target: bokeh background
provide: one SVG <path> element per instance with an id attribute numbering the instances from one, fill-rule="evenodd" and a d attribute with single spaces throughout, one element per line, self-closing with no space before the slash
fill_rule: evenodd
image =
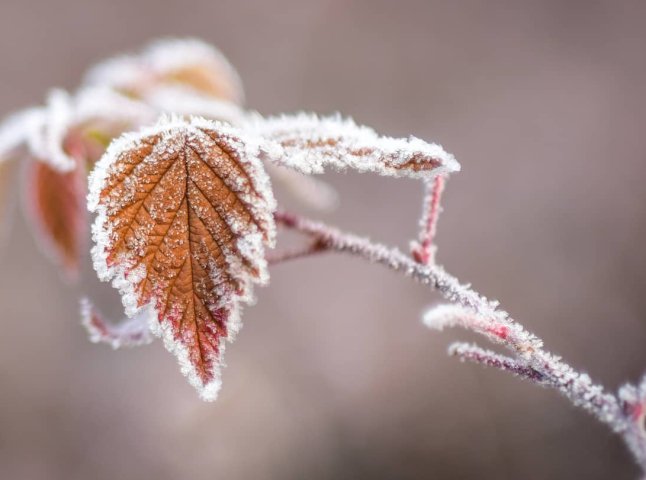
<path id="1" fill-rule="evenodd" d="M 74 88 L 88 65 L 112 53 L 137 48 L 156 36 L 198 36 L 219 46 L 239 69 L 246 86 L 248 105 L 266 114 L 304 109 L 327 113 L 340 111 L 389 135 L 414 135 L 441 143 L 458 157 L 464 169 L 449 182 L 439 236 L 439 262 L 487 295 L 500 299 L 507 310 L 546 340 L 548 346 L 613 389 L 646 371 L 646 188 L 646 28 L 646 4 L 641 1 L 581 1 L 277 0 L 27 1 L 2 0 L 0 7 L 0 113 L 41 102 L 50 86 Z M 160 343 L 119 353 L 88 342 L 76 314 L 78 289 L 70 288 L 40 255 L 23 219 L 17 217 L 0 253 L 0 479 L 18 479 L 458 479 L 633 479 L 638 473 L 620 440 L 555 394 L 494 371 L 460 363 L 444 354 L 448 341 L 469 337 L 462 332 L 431 333 L 420 324 L 421 312 L 440 298 L 409 280 L 351 258 L 326 256 L 274 268 L 270 287 L 258 291 L 258 305 L 245 311 L 243 331 L 227 350 L 223 390 L 216 404 L 201 403 Z M 355 231 L 405 247 L 416 230 L 421 187 L 415 183 L 348 174 L 327 177 L 341 193 L 342 207 L 323 218 Z M 104 286 L 99 297 L 118 314 L 117 297 Z"/>

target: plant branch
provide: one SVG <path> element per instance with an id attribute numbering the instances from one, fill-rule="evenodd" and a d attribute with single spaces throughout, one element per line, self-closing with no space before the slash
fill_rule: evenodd
<path id="1" fill-rule="evenodd" d="M 284 262 L 309 256 L 326 251 L 328 248 L 320 240 L 315 238 L 315 239 L 300 248 L 296 248 L 279 252 L 273 252 L 267 255 L 267 261 L 269 265 L 276 265 Z"/>
<path id="2" fill-rule="evenodd" d="M 457 305 L 440 306 L 426 314 L 424 323 L 435 329 L 458 326 L 477 332 L 493 342 L 503 345 L 514 353 L 514 358 L 506 357 L 473 345 L 455 344 L 449 349 L 451 353 L 463 359 L 511 372 L 535 383 L 555 389 L 567 398 L 572 404 L 585 410 L 621 436 L 646 474 L 646 432 L 643 425 L 646 408 L 646 379 L 639 388 L 630 385 L 623 387 L 619 395 L 614 395 L 598 384 L 593 383 L 587 374 L 579 372 L 556 356 L 543 349 L 543 341 L 514 320 L 503 310 L 498 309 L 498 302 L 489 300 L 444 270 L 441 266 L 431 263 L 421 263 L 397 249 L 288 212 L 279 211 L 274 214 L 278 224 L 316 239 L 324 249 L 345 253 L 379 264 L 410 277 L 438 292 L 447 300 Z"/>
<path id="3" fill-rule="evenodd" d="M 414 259 L 420 263 L 427 264 L 431 264 L 435 262 L 436 246 L 434 242 L 437 230 L 437 223 L 442 210 L 441 205 L 441 198 L 444 190 L 447 177 L 443 175 L 437 175 L 430 181 L 425 181 L 425 188 L 426 192 L 424 202 L 424 209 L 422 217 L 420 221 L 420 229 L 418 241 L 411 244 L 411 252 Z"/>

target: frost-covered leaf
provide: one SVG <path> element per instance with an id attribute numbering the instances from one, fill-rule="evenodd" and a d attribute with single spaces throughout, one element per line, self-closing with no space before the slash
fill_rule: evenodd
<path id="1" fill-rule="evenodd" d="M 131 318 L 126 318 L 116 323 L 107 320 L 104 316 L 89 299 L 83 298 L 80 305 L 82 325 L 86 328 L 90 341 L 94 343 L 104 343 L 109 345 L 114 349 L 125 347 L 134 347 L 148 344 L 152 342 L 153 338 L 149 328 L 150 322 L 154 320 L 154 313 L 147 309 L 143 309 Z"/>
<path id="2" fill-rule="evenodd" d="M 361 172 L 371 172 L 389 176 L 397 176 L 427 179 L 437 175 L 459 171 L 460 166 L 454 157 L 437 144 L 430 144 L 414 137 L 402 139 L 379 136 L 374 130 L 364 126 L 359 126 L 350 119 L 343 119 L 339 116 L 320 118 L 315 115 L 302 113 L 265 119 L 258 115 L 250 117 L 248 128 L 256 134 L 277 142 L 283 147 L 285 154 L 280 160 L 280 164 L 307 174 L 323 173 L 326 166 L 341 170 L 349 168 Z"/>
<path id="3" fill-rule="evenodd" d="M 219 367 L 226 337 L 231 338 L 239 326 L 239 303 L 252 301 L 251 283 L 265 283 L 268 278 L 264 251 L 266 245 L 273 245 L 275 234 L 273 215 L 275 204 L 269 183 L 260 159 L 270 153 L 253 137 L 248 137 L 226 124 L 197 119 L 187 122 L 175 119 L 164 121 L 135 135 L 127 135 L 114 142 L 96 166 L 90 180 L 89 209 L 99 214 L 92 230 L 96 245 L 93 249 L 94 266 L 102 280 L 111 280 L 121 292 L 127 315 L 131 317 L 144 307 L 153 307 L 167 348 L 178 356 L 183 371 L 205 399 L 214 399 L 219 388 Z"/>
<path id="4" fill-rule="evenodd" d="M 80 166 L 69 172 L 60 172 L 44 162 L 33 160 L 28 165 L 26 173 L 27 177 L 26 190 L 24 197 L 27 202 L 27 211 L 39 244 L 66 272 L 72 278 L 77 277 L 81 256 L 85 251 L 88 226 L 85 205 L 86 188 L 85 169 Z"/>
<path id="5" fill-rule="evenodd" d="M 212 46 L 197 39 L 168 39 L 155 42 L 136 55 L 125 55 L 104 61 L 89 71 L 85 80 L 85 84 L 107 86 L 137 98 L 145 96 L 150 90 L 163 86 L 181 86 L 210 97 L 242 104 L 244 95 L 240 78 L 235 70 L 224 56 Z"/>

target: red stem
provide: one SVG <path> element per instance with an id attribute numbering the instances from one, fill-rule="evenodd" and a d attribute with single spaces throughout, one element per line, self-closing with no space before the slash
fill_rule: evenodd
<path id="1" fill-rule="evenodd" d="M 427 192 L 425 200 L 424 212 L 419 237 L 419 241 L 414 244 L 412 250 L 412 255 L 417 262 L 424 264 L 432 264 L 435 260 L 435 254 L 436 248 L 434 243 L 437 230 L 437 224 L 441 210 L 440 202 L 446 181 L 446 177 L 442 175 L 437 175 L 432 182 L 426 184 Z"/>

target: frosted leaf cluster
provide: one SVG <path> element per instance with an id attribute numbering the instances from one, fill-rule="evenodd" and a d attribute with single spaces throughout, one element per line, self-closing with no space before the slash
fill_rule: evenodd
<path id="1" fill-rule="evenodd" d="M 226 340 L 232 340 L 240 328 L 240 305 L 254 303 L 252 287 L 268 283 L 268 265 L 325 251 L 335 251 L 357 256 L 403 274 L 439 292 L 452 305 L 438 305 L 424 314 L 424 323 L 435 330 L 461 326 L 508 350 L 505 354 L 460 341 L 449 346 L 449 353 L 461 359 L 506 371 L 537 384 L 554 389 L 620 434 L 646 473 L 646 377 L 637 385 L 626 384 L 615 395 L 543 348 L 543 341 L 498 308 L 498 302 L 487 299 L 437 265 L 435 238 L 442 191 L 448 175 L 461 169 L 456 159 L 439 145 L 413 137 L 391 139 L 339 115 L 324 118 L 308 112 L 267 118 L 242 108 L 244 94 L 238 73 L 218 50 L 196 39 L 169 39 L 156 42 L 136 53 L 112 58 L 91 69 L 77 92 L 51 91 L 44 105 L 14 114 L 0 124 L 0 163 L 24 156 L 39 168 L 30 169 L 28 183 L 39 234 L 48 237 L 72 266 L 76 267 L 87 214 L 81 207 L 89 169 L 93 169 L 89 182 L 88 210 L 95 215 L 92 256 L 97 274 L 120 291 L 127 318 L 115 324 L 105 319 L 88 298 L 81 301 L 81 317 L 92 341 L 108 344 L 115 348 L 148 344 L 156 334 L 179 360 L 181 370 L 205 400 L 214 400 L 221 385 L 220 370 Z M 332 187 L 310 176 L 330 169 L 418 179 L 427 185 L 418 239 L 411 243 L 411 254 L 278 209 L 268 173 L 312 208 L 331 208 L 338 199 Z M 277 224 L 309 238 L 304 247 L 267 257 L 265 249 L 274 247 Z M 0 177 L 0 195 L 7 181 Z"/>
<path id="2" fill-rule="evenodd" d="M 25 212 L 43 252 L 75 277 L 82 256 L 87 224 L 84 202 L 87 173 L 101 156 L 110 142 L 123 133 L 154 124 L 162 114 L 175 114 L 187 117 L 198 115 L 230 123 L 241 123 L 244 112 L 235 102 L 243 98 L 239 78 L 222 54 L 212 47 L 197 40 L 171 39 L 154 43 L 139 54 L 120 57 L 92 70 L 78 90 L 70 93 L 55 88 L 48 96 L 43 106 L 30 108 L 9 116 L 0 126 L 0 162 L 20 160 L 30 164 L 24 176 Z M 9 168 L 1 168 L 0 184 L 8 184 Z M 139 85 L 135 90 L 123 87 L 129 82 Z"/>
<path id="3" fill-rule="evenodd" d="M 241 111 L 237 105 L 243 98 L 242 88 L 238 75 L 222 54 L 206 43 L 192 39 L 170 39 L 153 43 L 140 54 L 123 56 L 103 62 L 89 72 L 79 90 L 71 94 L 57 89 L 50 93 L 44 106 L 28 109 L 8 117 L 0 127 L 0 160 L 23 146 L 32 157 L 48 162 L 62 172 L 75 169 L 75 162 L 70 159 L 70 152 L 66 151 L 66 139 L 74 130 L 85 129 L 103 134 L 109 140 L 123 132 L 154 123 L 161 113 L 174 113 L 185 115 L 198 115 L 226 121 L 240 121 Z M 221 83 L 226 86 L 221 92 L 207 88 L 211 84 Z"/>
<path id="4" fill-rule="evenodd" d="M 275 203 L 266 170 L 294 196 L 313 208 L 332 208 L 337 202 L 336 192 L 325 183 L 307 175 L 329 168 L 424 179 L 459 170 L 456 160 L 439 146 L 415 138 L 391 139 L 342 117 L 324 117 L 303 113 L 267 118 L 241 108 L 243 89 L 237 73 L 222 54 L 209 45 L 194 39 L 170 39 L 155 42 L 137 53 L 112 58 L 91 69 L 77 92 L 52 91 L 43 107 L 29 109 L 8 119 L 0 129 L 0 156 L 5 159 L 22 150 L 32 160 L 46 163 L 53 171 L 41 171 L 40 179 L 51 178 L 59 187 L 46 186 L 42 181 L 32 205 L 51 205 L 55 207 L 32 209 L 37 232 L 59 251 L 63 261 L 76 268 L 85 231 L 85 213 L 76 209 L 77 195 L 85 190 L 85 170 L 94 168 L 89 183 L 89 211 L 98 214 L 93 230 L 94 264 L 101 279 L 109 279 L 123 292 L 127 315 L 135 316 L 169 284 L 167 277 L 143 286 L 146 296 L 135 294 L 135 287 L 154 275 L 154 263 L 137 261 L 149 253 L 151 239 L 174 237 L 172 248 L 189 245 L 193 256 L 201 258 L 200 268 L 209 273 L 200 285 L 211 314 L 227 327 L 226 333 L 203 330 L 205 338 L 211 335 L 211 363 L 218 363 L 223 349 L 222 338 L 232 336 L 239 327 L 238 303 L 251 301 L 251 281 L 265 283 L 268 277 L 264 248 L 273 245 Z M 212 163 L 209 171 L 186 157 L 184 170 L 175 166 L 157 178 L 155 169 L 199 137 L 201 146 L 206 129 L 219 138 L 211 150 L 234 157 L 237 165 L 233 170 L 205 150 L 200 153 Z M 160 224 L 173 231 L 168 224 L 162 200 L 180 210 L 181 198 L 192 198 L 190 211 L 199 219 L 214 215 L 213 224 L 193 225 L 188 231 L 210 228 L 210 237 L 202 235 L 198 242 L 157 231 Z M 194 375 L 191 346 L 177 337 L 177 328 L 163 321 L 158 331 L 166 330 L 166 345 L 183 359 L 183 369 L 202 391 L 216 391 L 205 380 L 219 382 L 215 369 L 202 375 L 201 381 Z M 135 215 L 136 229 L 113 213 L 138 203 L 148 184 L 136 176 L 145 171 L 164 185 L 151 191 L 145 220 Z M 85 301 L 86 324 L 94 327 L 95 338 L 100 324 L 115 346 L 122 325 L 99 321 L 101 315 Z M 137 157 L 141 164 L 130 173 L 128 161 L 118 159 L 155 137 L 155 154 Z M 118 197 L 110 197 L 107 203 L 101 196 L 113 177 L 119 177 Z M 180 314 L 182 306 L 170 305 L 166 317 Z M 125 230 L 129 232 L 115 249 L 114 239 Z M 64 215 L 57 217 L 55 205 L 66 206 Z M 176 217 L 190 224 L 191 215 L 179 213 Z M 133 323 L 129 321 L 122 326 L 127 332 Z M 218 197 L 225 185 L 228 196 Z M 215 248 L 219 256 L 208 257 Z"/>

